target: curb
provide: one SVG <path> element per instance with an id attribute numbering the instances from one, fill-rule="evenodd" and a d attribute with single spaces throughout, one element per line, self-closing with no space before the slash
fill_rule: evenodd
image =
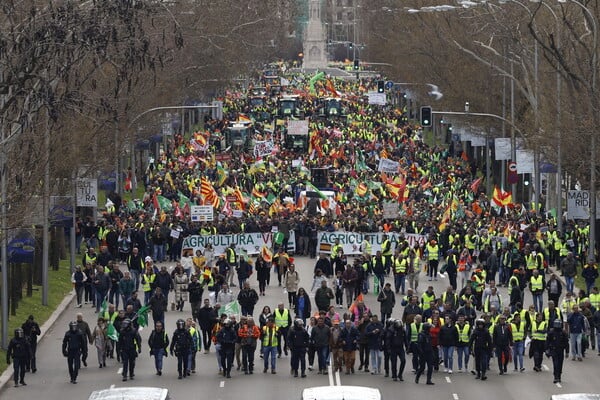
<path id="1" fill-rule="evenodd" d="M 38 338 L 38 345 L 39 345 L 47 333 L 52 327 L 56 321 L 61 315 L 68 307 L 75 297 L 74 291 L 71 291 L 71 293 L 65 297 L 46 321 L 40 328 L 41 334 Z M 6 385 L 12 380 L 13 374 L 13 370 L 10 365 L 0 376 L 0 393 L 4 390 Z"/>

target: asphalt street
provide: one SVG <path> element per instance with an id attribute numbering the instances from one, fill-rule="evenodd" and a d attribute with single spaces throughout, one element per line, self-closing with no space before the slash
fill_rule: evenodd
<path id="1" fill-rule="evenodd" d="M 72 303 L 37 347 L 38 373 L 26 375 L 27 387 L 12 388 L 12 381 L 0 392 L 0 400 L 43 400 L 86 399 L 93 390 L 125 386 L 156 386 L 168 388 L 172 399 L 192 398 L 199 396 L 215 400 L 244 399 L 279 400 L 285 395 L 298 400 L 304 387 L 336 384 L 368 386 L 380 389 L 384 399 L 425 397 L 439 399 L 465 400 L 485 398 L 491 400 L 528 398 L 526 400 L 549 399 L 551 394 L 579 392 L 600 392 L 600 358 L 590 348 L 583 362 L 565 360 L 562 384 L 552 385 L 551 359 L 544 359 L 544 371 L 537 373 L 532 370 L 533 361 L 526 358 L 525 365 L 526 371 L 522 373 L 509 371 L 508 375 L 498 376 L 495 358 L 491 362 L 491 370 L 487 382 L 478 381 L 469 373 L 458 374 L 434 373 L 433 379 L 435 386 L 414 383 L 414 376 L 411 372 L 409 356 L 403 382 L 394 382 L 390 379 L 358 371 L 353 375 L 329 376 L 317 375 L 316 371 L 308 372 L 307 379 L 293 378 L 290 374 L 290 359 L 287 355 L 277 360 L 277 375 L 262 373 L 262 360 L 256 355 L 256 370 L 254 375 L 245 375 L 239 371 L 232 371 L 232 379 L 225 379 L 219 375 L 214 350 L 207 354 L 199 352 L 197 356 L 197 372 L 187 379 L 177 380 L 176 361 L 173 357 L 166 358 L 162 377 L 155 376 L 154 361 L 148 354 L 147 339 L 150 332 L 149 327 L 142 330 L 143 350 L 137 362 L 135 381 L 121 382 L 120 367 L 115 358 L 107 360 L 107 368 L 99 369 L 94 348 L 89 348 L 88 368 L 81 369 L 77 385 L 69 384 L 66 360 L 61 353 L 62 338 L 68 328 L 68 324 L 80 310 L 93 330 L 97 317 L 89 304 L 82 309 L 75 308 Z M 273 273 L 266 297 L 261 296 L 254 315 L 256 319 L 265 304 L 274 309 L 279 302 L 287 303 L 287 297 L 282 288 L 277 286 L 277 275 Z M 305 257 L 297 257 L 295 262 L 301 277 L 300 286 L 309 289 L 312 284 L 312 274 L 315 261 Z M 191 316 L 190 306 L 186 304 L 183 312 L 168 311 L 166 317 L 167 331 L 171 337 L 177 319 Z M 437 294 L 441 294 L 448 284 L 447 279 L 439 276 L 438 281 L 431 282 Z M 365 296 L 365 303 L 375 312 L 379 313 L 379 307 L 372 292 Z M 403 312 L 398 300 L 392 316 L 399 318 Z M 422 273 L 419 294 L 429 283 Z M 508 303 L 506 288 L 500 288 L 504 303 Z M 251 279 L 252 287 L 257 288 L 256 278 L 254 273 Z M 527 292 L 525 304 L 531 304 L 531 296 Z"/>

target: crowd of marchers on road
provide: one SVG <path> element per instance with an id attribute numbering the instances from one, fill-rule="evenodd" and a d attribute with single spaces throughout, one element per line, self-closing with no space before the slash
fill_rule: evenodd
<path id="1" fill-rule="evenodd" d="M 540 205 L 513 204 L 498 190 L 489 198 L 481 187 L 483 164 L 451 142 L 448 147 L 428 146 L 421 138 L 419 127 L 408 121 L 406 109 L 369 104 L 364 95 L 377 86 L 376 80 L 338 81 L 320 76 L 287 75 L 288 86 L 257 83 L 245 93 L 236 88 L 226 93 L 223 122 L 206 118 L 202 129 L 190 138 L 177 133 L 139 179 L 147 186 L 143 200 L 126 202 L 114 193 L 101 222 L 77 220 L 77 251 L 84 242 L 87 248 L 72 278 L 78 307 L 93 305 L 99 319 L 92 329 L 79 314 L 65 335 L 62 350 L 68 362 L 71 382 L 76 384 L 80 365 L 87 366 L 88 347 L 96 348 L 100 369 L 114 358 L 122 365 L 123 380 L 134 379 L 136 361 L 153 357 L 157 375 L 163 375 L 163 357 L 177 357 L 177 377 L 183 380 L 196 372 L 196 354 L 215 352 L 218 373 L 231 378 L 233 369 L 252 375 L 257 352 L 264 373 L 277 373 L 281 357 L 290 356 L 291 375 L 305 378 L 308 373 L 327 374 L 328 370 L 388 376 L 402 382 L 408 356 L 417 383 L 423 374 L 431 385 L 434 370 L 472 374 L 483 381 L 496 360 L 498 374 L 525 373 L 527 355 L 534 360 L 532 370 L 545 380 L 540 368 L 544 354 L 553 358 L 554 382 L 560 382 L 563 359 L 567 354 L 576 368 L 590 350 L 600 349 L 600 295 L 597 288 L 598 268 L 589 258 L 589 228 L 584 223 L 563 219 L 561 232 L 556 217 Z M 275 226 L 283 239 L 253 259 L 231 245 L 220 255 L 209 246 L 192 254 L 180 254 L 186 236 L 271 232 Z M 360 256 L 348 256 L 338 241 L 324 255 L 317 246 L 318 231 L 384 232 L 382 247 L 374 252 L 368 239 L 360 244 Z M 35 333 L 24 327 L 11 342 L 8 358 L 15 366 L 15 385 L 24 384 L 24 372 L 35 372 Z M 261 310 L 256 321 L 254 307 L 267 290 L 273 273 L 287 292 L 287 302 Z M 293 256 L 316 258 L 313 282 L 300 283 Z M 299 146 L 285 132 L 291 120 L 309 117 L 309 133 Z M 210 203 L 219 217 L 215 222 L 191 222 L 190 206 Z M 177 321 L 174 332 L 164 325 L 166 309 L 182 312 L 189 301 L 192 315 Z M 228 143 L 240 123 L 247 128 L 244 145 Z M 447 291 L 438 294 L 422 283 L 447 278 Z M 319 189 L 311 186 L 315 167 L 329 171 Z M 270 154 L 257 154 L 251 146 L 259 141 L 274 144 Z M 383 205 L 397 202 L 398 218 L 384 218 Z M 148 323 L 151 314 L 154 326 L 145 343 L 137 330 Z M 413 247 L 401 235 L 416 233 L 427 239 Z M 575 277 L 583 277 L 587 287 L 575 293 Z M 379 172 L 382 159 L 396 166 L 393 171 Z M 259 290 L 250 287 L 249 277 L 255 273 Z M 135 177 L 131 171 L 125 180 L 129 190 Z M 399 241 L 392 243 L 387 234 L 401 233 Z M 333 196 L 321 196 L 323 187 L 332 188 Z M 293 231 L 295 254 L 288 255 Z M 285 105 L 291 95 L 293 106 L 289 114 Z M 525 305 L 525 293 L 532 295 L 532 304 Z M 170 271 L 166 261 L 176 264 Z M 313 190 L 318 197 L 306 197 Z"/>

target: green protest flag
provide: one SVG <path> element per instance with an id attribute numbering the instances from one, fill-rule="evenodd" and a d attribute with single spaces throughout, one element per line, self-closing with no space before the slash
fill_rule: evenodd
<path id="1" fill-rule="evenodd" d="M 272 193 L 270 193 L 264 200 L 270 204 L 271 204 L 276 200 L 277 196 L 276 196 Z"/>
<path id="2" fill-rule="evenodd" d="M 168 212 L 172 211 L 173 207 L 172 206 L 171 200 L 167 199 L 166 197 L 158 195 L 157 198 L 160 209 L 164 211 L 164 212 Z"/>
<path id="3" fill-rule="evenodd" d="M 107 311 L 108 307 L 108 303 L 106 298 L 105 298 L 102 303 L 101 306 L 100 315 L 104 315 Z"/>
<path id="4" fill-rule="evenodd" d="M 273 237 L 273 240 L 275 244 L 280 245 L 283 243 L 284 238 L 284 234 L 281 232 L 276 232 Z"/>
<path id="5" fill-rule="evenodd" d="M 148 326 L 148 312 L 150 308 L 151 307 L 147 305 L 140 308 L 137 313 L 137 319 L 138 325 L 144 327 Z"/>
<path id="6" fill-rule="evenodd" d="M 241 314 L 241 310 L 239 302 L 235 300 L 231 302 L 226 304 L 223 308 L 223 313 L 227 315 L 228 316 L 235 315 L 239 316 Z"/>
<path id="7" fill-rule="evenodd" d="M 315 186 L 310 182 L 309 181 L 305 181 L 307 192 L 310 191 L 315 192 L 318 196 L 319 198 L 323 199 L 327 199 L 327 196 L 322 192 Z"/>
<path id="8" fill-rule="evenodd" d="M 190 200 L 190 199 L 181 192 L 179 190 L 178 194 L 179 198 L 179 204 L 181 208 L 185 207 L 186 205 L 190 205 L 191 207 Z"/>
<path id="9" fill-rule="evenodd" d="M 113 324 L 111 323 L 109 323 L 107 329 L 107 337 L 112 340 L 115 341 L 117 341 L 119 336 L 117 331 Z"/>

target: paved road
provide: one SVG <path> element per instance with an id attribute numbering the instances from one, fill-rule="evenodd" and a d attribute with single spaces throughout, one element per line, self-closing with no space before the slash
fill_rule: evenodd
<path id="1" fill-rule="evenodd" d="M 438 399 L 479 399 L 485 396 L 489 399 L 517 399 L 526 396 L 528 400 L 548 399 L 550 394 L 574 392 L 600 392 L 600 357 L 590 351 L 584 362 L 566 361 L 562 388 L 552 384 L 552 375 L 550 371 L 532 372 L 533 361 L 526 359 L 526 372 L 499 376 L 493 359 L 490 379 L 484 383 L 475 380 L 471 374 L 456 374 L 450 375 L 439 372 L 434 374 L 435 386 L 416 385 L 409 367 L 405 373 L 405 382 L 394 382 L 381 376 L 372 376 L 359 371 L 354 375 L 341 375 L 341 384 L 348 384 L 378 387 L 386 400 L 400 396 L 410 398 L 426 395 Z M 178 381 L 175 360 L 171 357 L 167 358 L 162 378 L 154 375 L 153 360 L 148 356 L 147 340 L 150 330 L 146 328 L 141 333 L 144 343 L 136 371 L 136 380 L 124 384 L 130 386 L 161 386 L 169 389 L 174 399 L 190 398 L 201 391 L 203 397 L 216 400 L 238 398 L 269 400 L 280 400 L 283 395 L 290 395 L 294 399 L 299 399 L 302 388 L 310 386 L 330 385 L 330 377 L 309 373 L 308 379 L 294 378 L 289 375 L 289 358 L 285 356 L 278 360 L 278 375 L 262 374 L 259 363 L 258 372 L 249 377 L 234 370 L 233 379 L 223 379 L 219 376 L 214 352 L 207 354 L 199 353 L 197 357 L 197 373 L 189 379 Z M 66 362 L 60 350 L 63 335 L 68 328 L 68 323 L 79 310 L 71 306 L 38 346 L 38 373 L 26 375 L 27 387 L 13 388 L 10 383 L 0 394 L 0 399 L 21 400 L 45 400 L 86 399 L 91 391 L 110 387 L 123 385 L 116 360 L 108 360 L 106 369 L 98 369 L 95 352 L 90 351 L 89 366 L 80 372 L 78 385 L 69 384 Z M 287 301 L 287 295 L 277 286 L 277 279 L 274 273 L 266 296 L 261 298 L 255 310 L 255 317 L 265 304 L 273 308 L 280 301 Z M 303 257 L 295 259 L 301 278 L 301 286 L 310 288 L 314 261 Z M 166 319 L 169 336 L 174 329 L 176 318 L 190 316 L 189 305 L 188 303 L 183 313 L 168 311 Z M 93 328 L 96 316 L 89 306 L 83 309 L 84 317 Z M 441 293 L 447 284 L 447 280 L 442 278 L 433 283 L 436 293 Z M 366 296 L 366 303 L 377 312 L 379 308 L 372 293 Z M 400 317 L 402 308 L 397 305 L 393 317 Z M 551 368 L 551 360 L 545 359 L 544 364 Z M 251 280 L 253 287 L 257 286 L 254 275 Z M 422 276 L 421 285 L 429 283 Z M 501 288 L 502 295 L 506 298 L 506 289 Z M 531 300 L 528 294 L 525 303 L 529 304 Z"/>

